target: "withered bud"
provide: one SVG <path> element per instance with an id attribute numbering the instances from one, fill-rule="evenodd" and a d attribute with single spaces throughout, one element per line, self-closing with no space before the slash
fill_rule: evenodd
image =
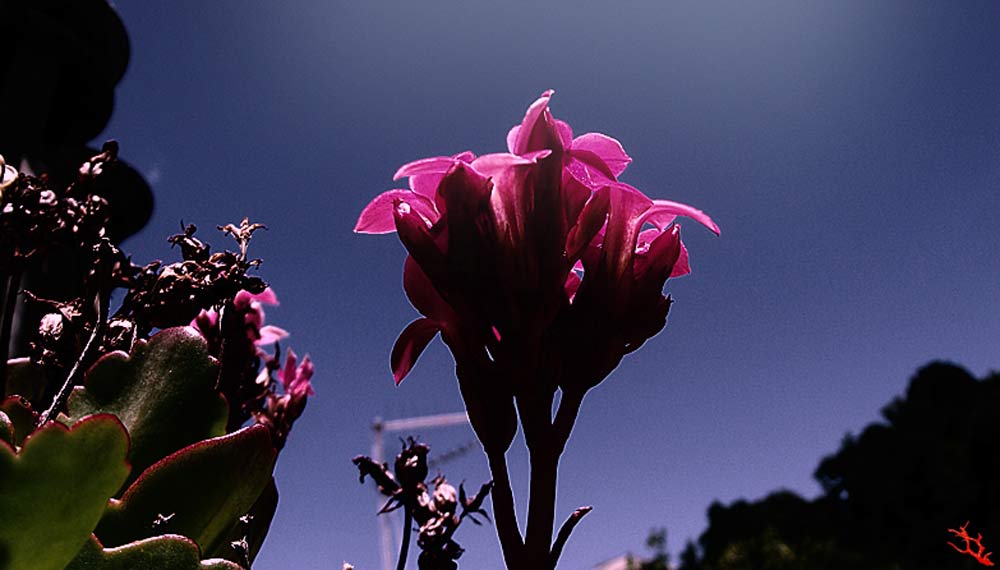
<path id="1" fill-rule="evenodd" d="M 425 444 L 417 443 L 413 438 L 409 438 L 408 443 L 395 459 L 394 468 L 396 476 L 403 488 L 410 489 L 415 488 L 424 481 L 428 474 L 427 457 L 430 448 Z"/>
<path id="2" fill-rule="evenodd" d="M 57 339 L 61 336 L 64 329 L 64 317 L 59 313 L 48 313 L 41 318 L 39 325 L 39 333 L 41 337 L 48 338 Z"/>
<path id="3" fill-rule="evenodd" d="M 448 484 L 443 475 L 434 479 L 435 488 L 433 494 L 434 503 L 437 511 L 441 513 L 450 514 L 454 513 L 458 502 L 458 495 L 457 491 L 452 485 Z"/>

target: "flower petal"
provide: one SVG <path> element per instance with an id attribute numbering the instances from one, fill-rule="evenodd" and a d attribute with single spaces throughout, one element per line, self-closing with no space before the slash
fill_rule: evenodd
<path id="1" fill-rule="evenodd" d="M 672 278 L 680 277 L 691 273 L 691 268 L 689 262 L 689 255 L 686 247 L 681 241 L 680 246 L 680 252 L 678 257 L 673 266 L 671 273 L 669 277 Z"/>
<path id="2" fill-rule="evenodd" d="M 251 294 L 249 298 L 253 301 L 257 301 L 264 304 L 278 306 L 279 302 L 274 290 L 270 287 L 266 287 L 260 294 Z"/>
<path id="3" fill-rule="evenodd" d="M 599 156 L 590 151 L 572 149 L 570 153 L 570 157 L 565 169 L 576 179 L 589 188 L 594 190 L 616 181 L 615 175 Z"/>
<path id="4" fill-rule="evenodd" d="M 443 329 L 446 323 L 454 321 L 455 317 L 452 308 L 442 297 L 426 274 L 411 256 L 407 256 L 404 266 L 403 283 L 404 290 L 408 298 L 415 309 L 425 316 L 441 323 Z"/>
<path id="5" fill-rule="evenodd" d="M 438 156 L 421 159 L 407 163 L 401 166 L 393 176 L 393 180 L 397 180 L 403 177 L 407 177 L 424 174 L 445 174 L 456 162 L 463 162 L 467 163 L 474 159 L 475 155 L 470 151 L 466 151 L 450 156 Z"/>
<path id="6" fill-rule="evenodd" d="M 310 396 L 314 396 L 315 392 L 310 381 L 314 373 L 314 366 L 309 355 L 307 353 L 303 358 L 303 360 L 297 370 L 297 378 L 299 385 L 299 389 L 296 391 L 302 391 L 302 388 L 305 388 L 305 392 Z"/>
<path id="7" fill-rule="evenodd" d="M 396 385 L 400 384 L 412 368 L 418 358 L 440 328 L 436 322 L 428 318 L 421 318 L 412 322 L 402 331 L 393 347 L 390 360 L 394 378 Z"/>
<path id="8" fill-rule="evenodd" d="M 681 249 L 680 226 L 674 225 L 661 233 L 657 238 L 653 240 L 646 255 L 646 266 L 643 273 L 639 278 L 650 279 L 660 289 L 672 272 L 673 268 L 679 257 Z"/>
<path id="9" fill-rule="evenodd" d="M 534 164 L 538 160 L 551 154 L 551 150 L 545 150 L 528 153 L 522 156 L 509 153 L 495 153 L 483 155 L 478 157 L 469 164 L 481 175 L 490 177 L 498 175 L 501 171 L 514 166 Z"/>
<path id="10" fill-rule="evenodd" d="M 643 218 L 643 223 L 650 223 L 660 229 L 665 229 L 669 224 L 673 222 L 675 216 L 681 215 L 691 218 L 705 226 L 717 235 L 720 235 L 720 230 L 717 224 L 704 212 L 693 207 L 682 203 L 665 200 L 653 200 L 653 205 L 645 214 Z"/>
<path id="11" fill-rule="evenodd" d="M 563 150 L 562 137 L 548 110 L 548 104 L 554 90 L 547 90 L 529 107 L 516 133 L 513 129 L 508 134 L 508 144 L 512 153 L 517 154 L 524 154 L 531 151 L 546 149 Z"/>
<path id="12" fill-rule="evenodd" d="M 446 280 L 446 263 L 445 254 L 435 242 L 434 237 L 430 234 L 427 226 L 418 214 L 411 210 L 407 203 L 400 201 L 395 204 L 394 213 L 395 223 L 400 240 L 414 259 L 433 282 L 442 283 Z"/>
<path id="13" fill-rule="evenodd" d="M 630 270 L 643 215 L 653 202 L 640 191 L 626 184 L 618 183 L 610 187 L 610 203 L 608 220 L 602 244 L 602 265 L 612 283 L 617 282 Z"/>
<path id="14" fill-rule="evenodd" d="M 260 338 L 255 341 L 255 344 L 260 346 L 273 344 L 274 343 L 289 336 L 289 333 L 285 330 L 279 327 L 272 325 L 265 325 L 259 329 Z"/>
<path id="15" fill-rule="evenodd" d="M 567 236 L 565 250 L 567 259 L 574 261 L 578 259 L 584 248 L 588 245 L 598 232 L 606 224 L 610 198 L 610 189 L 605 186 L 593 194 L 582 210 L 575 225 L 570 230 Z"/>
<path id="16" fill-rule="evenodd" d="M 613 138 L 600 133 L 587 133 L 572 140 L 572 151 L 589 151 L 598 157 L 609 169 L 615 177 L 619 176 L 632 160 L 625 152 L 620 142 Z"/>
<path id="17" fill-rule="evenodd" d="M 367 205 L 361 213 L 354 229 L 355 233 L 378 234 L 390 233 L 396 231 L 393 211 L 397 200 L 406 203 L 423 217 L 425 221 L 431 224 L 437 221 L 439 215 L 431 200 L 410 190 L 400 189 L 385 191 Z"/>

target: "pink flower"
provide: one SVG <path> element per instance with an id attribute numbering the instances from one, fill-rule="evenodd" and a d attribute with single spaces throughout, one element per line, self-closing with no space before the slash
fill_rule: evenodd
<path id="1" fill-rule="evenodd" d="M 720 230 L 706 214 L 687 205 L 664 200 L 650 200 L 642 192 L 617 180 L 631 160 L 617 140 L 596 132 L 574 137 L 568 124 L 553 118 L 548 106 L 553 91 L 547 91 L 530 106 L 522 122 L 507 134 L 508 152 L 475 156 L 471 153 L 423 159 L 402 166 L 395 177 L 409 176 L 410 188 L 382 193 L 363 210 L 354 231 L 365 233 L 386 233 L 395 229 L 410 254 L 404 267 L 404 288 L 414 307 L 424 315 L 405 328 L 392 350 L 391 365 L 397 384 L 404 378 L 431 339 L 439 332 L 455 356 L 461 381 L 464 371 L 478 378 L 502 376 L 510 379 L 513 396 L 542 372 L 563 387 L 572 382 L 588 387 L 600 381 L 621 359 L 663 328 L 670 301 L 661 294 L 665 279 L 689 273 L 688 257 L 674 220 L 680 215 L 692 218 L 718 234 Z"/>
<path id="2" fill-rule="evenodd" d="M 272 344 L 287 337 L 289 333 L 280 327 L 263 324 L 265 316 L 263 304 L 275 306 L 280 305 L 273 290 L 269 287 L 259 294 L 253 294 L 245 290 L 239 291 L 235 297 L 233 305 L 239 312 L 243 313 L 249 333 L 254 336 L 254 343 L 259 346 Z"/>
<path id="3" fill-rule="evenodd" d="M 297 356 L 291 349 L 287 349 L 286 358 L 284 367 L 278 370 L 277 375 L 286 395 L 290 395 L 292 399 L 302 399 L 306 396 L 316 395 L 310 383 L 314 371 L 313 365 L 308 355 L 304 356 L 302 362 L 297 366 Z"/>

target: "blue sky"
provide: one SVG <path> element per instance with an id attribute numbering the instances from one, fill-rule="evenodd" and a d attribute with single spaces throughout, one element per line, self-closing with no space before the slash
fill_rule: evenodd
<path id="1" fill-rule="evenodd" d="M 563 516 L 582 503 L 596 506 L 567 546 L 561 568 L 582 569 L 630 549 L 638 552 L 650 527 L 667 526 L 672 551 L 704 530 L 709 502 L 756 498 L 782 486 L 811 497 L 819 491 L 810 475 L 821 457 L 836 450 L 843 435 L 877 419 L 879 408 L 902 391 L 915 368 L 933 359 L 953 360 L 980 374 L 996 368 L 1000 333 L 1000 239 L 995 217 L 1000 210 L 1000 7 L 995 2 L 863 1 L 659 2 L 494 2 L 177 1 L 116 0 L 133 46 L 129 70 L 119 87 L 114 117 L 101 137 L 119 139 L 123 155 L 152 181 L 158 204 L 149 226 L 125 245 L 138 261 L 172 256 L 164 237 L 193 221 L 217 248 L 225 242 L 212 227 L 247 215 L 271 228 L 253 241 L 252 252 L 266 260 L 260 271 L 283 301 L 267 318 L 292 332 L 290 346 L 316 360 L 315 396 L 293 433 L 277 470 L 282 503 L 256 570 L 332 568 L 345 558 L 361 569 L 378 568 L 374 491 L 359 485 L 350 457 L 370 449 L 372 420 L 461 410 L 449 353 L 437 340 L 400 388 L 393 385 L 387 358 L 396 334 L 416 315 L 401 291 L 402 248 L 394 236 L 359 236 L 350 232 L 361 209 L 376 193 L 395 187 L 391 175 L 405 161 L 469 149 L 481 153 L 503 150 L 505 134 L 542 90 L 554 87 L 553 112 L 580 132 L 600 131 L 620 139 L 634 160 L 622 179 L 656 197 L 688 202 L 710 213 L 723 229 L 718 239 L 691 222 L 684 230 L 694 274 L 666 284 L 675 301 L 667 328 L 590 393 L 562 464 L 559 511 Z M 468 550 L 462 568 L 499 568 L 501 557 L 492 529 L 469 526 L 456 536 Z M 475 450 L 441 467 L 444 473 L 473 487 L 489 477 L 484 458 Z M 474 436 L 467 427 L 421 433 L 436 452 L 462 446 Z M 526 497 L 525 455 L 516 441 L 511 457 L 516 495 Z"/>

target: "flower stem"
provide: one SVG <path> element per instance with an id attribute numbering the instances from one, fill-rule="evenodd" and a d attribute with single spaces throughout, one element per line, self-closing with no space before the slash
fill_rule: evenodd
<path id="1" fill-rule="evenodd" d="M 552 539 L 555 522 L 558 464 L 578 415 L 584 393 L 580 391 L 563 392 L 554 421 L 535 426 L 533 432 L 535 436 L 528 440 L 530 466 L 531 470 L 527 527 L 525 537 L 525 555 L 528 560 L 539 561 L 539 568 L 550 570 L 554 569 L 563 545 L 572 529 L 568 529 L 566 537 L 553 544 Z M 525 432 L 527 438 L 529 433 L 526 427 Z"/>
<path id="2" fill-rule="evenodd" d="M 21 275 L 21 270 L 14 269 L 7 280 L 4 299 L 2 318 L 0 325 L 0 399 L 2 399 L 6 392 L 7 365 L 14 314 L 16 310 L 16 301 L 19 290 Z"/>
<path id="3" fill-rule="evenodd" d="M 575 527 L 580 521 L 585 516 L 594 508 L 590 506 L 578 507 L 563 524 L 560 529 L 551 552 L 551 568 L 555 569 L 563 548 Z"/>
<path id="4" fill-rule="evenodd" d="M 410 540 L 412 520 L 412 509 L 410 505 L 406 505 L 404 509 L 404 521 L 401 548 L 397 564 L 397 570 L 404 570 L 406 565 Z"/>
<path id="5" fill-rule="evenodd" d="M 510 482 L 505 453 L 501 452 L 487 452 L 488 460 L 494 483 L 492 498 L 496 527 L 498 536 L 507 568 L 520 568 L 522 553 L 524 547 L 517 521 L 513 495 Z"/>
<path id="6" fill-rule="evenodd" d="M 550 445 L 533 447 L 529 452 L 530 475 L 528 517 L 525 538 L 525 554 L 528 560 L 537 561 L 540 569 L 549 569 L 550 552 L 555 516 L 557 477 L 559 456 Z"/>
<path id="7" fill-rule="evenodd" d="M 40 416 L 36 425 L 41 427 L 55 415 L 65 404 L 72 390 L 78 384 L 78 377 L 82 375 L 85 366 L 92 358 L 92 353 L 100 343 L 96 340 L 102 336 L 108 315 L 110 301 L 109 294 L 103 293 L 99 294 L 99 307 L 97 319 L 83 350 L 70 372 L 66 380 L 48 408 Z"/>

